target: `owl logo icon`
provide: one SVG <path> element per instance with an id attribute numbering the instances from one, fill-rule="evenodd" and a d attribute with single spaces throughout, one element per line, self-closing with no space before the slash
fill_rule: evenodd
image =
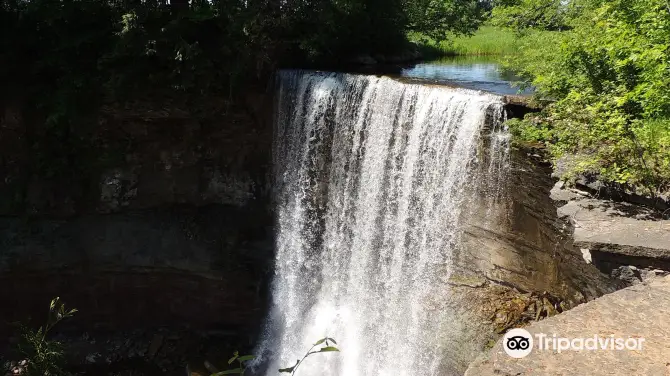
<path id="1" fill-rule="evenodd" d="M 514 358 L 522 358 L 530 354 L 533 348 L 533 337 L 527 330 L 518 328 L 510 330 L 504 335 L 502 344 L 505 352 L 510 356 Z"/>

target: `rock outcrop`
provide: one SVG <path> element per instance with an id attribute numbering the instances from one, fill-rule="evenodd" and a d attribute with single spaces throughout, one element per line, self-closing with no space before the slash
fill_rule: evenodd
<path id="1" fill-rule="evenodd" d="M 539 318 L 550 316 L 623 287 L 623 283 L 615 281 L 584 261 L 580 250 L 573 245 L 571 223 L 558 216 L 556 204 L 549 196 L 555 182 L 551 175 L 551 166 L 542 162 L 542 158 L 526 150 L 512 150 L 508 161 L 509 169 L 501 164 L 499 170 L 491 169 L 488 159 L 483 164 L 483 174 L 488 174 L 488 184 L 478 185 L 473 182 L 476 192 L 463 217 L 464 229 L 462 247 L 454 255 L 452 272 L 448 280 L 443 281 L 445 293 L 441 301 L 432 303 L 444 314 L 451 315 L 451 326 L 445 330 L 447 339 L 458 346 L 450 347 L 447 374 L 462 374 L 470 363 L 498 339 L 501 332 Z M 482 149 L 484 155 L 490 146 L 485 142 Z"/>
<path id="2" fill-rule="evenodd" d="M 540 349 L 536 343 L 528 356 L 518 359 L 512 358 L 503 351 L 502 342 L 498 342 L 488 355 L 479 359 L 470 366 L 464 375 L 469 376 L 508 375 L 522 376 L 529 375 L 626 375 L 666 375 L 670 373 L 670 327 L 666 325 L 670 308 L 670 277 L 652 279 L 645 283 L 618 291 L 577 307 L 567 312 L 530 325 L 526 328 L 535 339 L 537 334 L 567 338 L 592 338 L 596 335 L 603 339 L 617 338 L 643 340 L 641 348 L 633 350 L 625 349 L 586 350 L 578 351 L 567 350 L 559 352 L 550 345 L 548 350 Z"/>
<path id="3" fill-rule="evenodd" d="M 567 226 L 566 239 L 555 244 L 575 244 L 561 253 L 568 256 L 562 267 L 570 276 L 565 281 L 581 280 L 591 274 L 583 272 L 593 266 L 617 282 L 609 284 L 617 288 L 637 285 L 580 305 L 560 314 L 529 325 L 525 328 L 532 333 L 556 334 L 560 337 L 587 338 L 595 335 L 640 338 L 646 339 L 644 351 L 635 352 L 614 350 L 577 352 L 535 351 L 524 359 L 514 359 L 504 352 L 500 340 L 489 353 L 470 365 L 466 375 L 571 375 L 578 374 L 601 375 L 664 375 L 670 371 L 667 361 L 670 351 L 666 341 L 670 335 L 664 327 L 664 312 L 670 308 L 670 279 L 666 277 L 670 272 L 670 221 L 659 211 L 632 204 L 594 198 L 589 192 L 566 187 L 560 181 L 551 189 L 551 197 L 558 208 L 558 221 Z M 525 326 L 528 322 L 518 322 L 514 327 Z M 533 265 L 532 261 L 525 260 L 523 265 Z M 526 184 L 530 179 L 526 179 L 520 183 Z M 515 280 L 508 276 L 505 280 Z M 582 286 L 594 284 L 589 282 Z"/>
<path id="4" fill-rule="evenodd" d="M 670 272 L 670 219 L 660 211 L 628 203 L 594 198 L 587 192 L 568 188 L 559 183 L 552 190 L 552 197 L 562 204 L 558 210 L 560 216 L 571 222 L 574 227 L 574 241 L 576 246 L 580 248 L 586 262 L 591 263 L 605 273 L 622 280 L 628 284 L 638 283 L 646 278 L 664 274 Z"/>

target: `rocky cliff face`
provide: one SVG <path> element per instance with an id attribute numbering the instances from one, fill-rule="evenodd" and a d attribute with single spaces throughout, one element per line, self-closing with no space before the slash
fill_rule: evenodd
<path id="1" fill-rule="evenodd" d="M 659 314 L 668 303 L 670 280 L 667 276 L 670 272 L 669 256 L 670 234 L 670 221 L 664 218 L 663 213 L 628 203 L 601 199 L 592 196 L 587 192 L 565 187 L 557 182 L 550 194 L 557 204 L 559 218 L 573 228 L 571 240 L 579 249 L 583 260 L 579 261 L 575 252 L 559 266 L 568 273 L 565 281 L 577 281 L 594 287 L 594 283 L 583 278 L 591 274 L 583 272 L 591 265 L 617 281 L 612 286 L 633 286 L 588 302 L 568 311 L 542 321 L 529 323 L 526 329 L 532 334 L 556 335 L 566 338 L 589 338 L 606 333 L 623 339 L 645 338 L 643 351 L 623 351 L 606 348 L 599 351 L 566 351 L 562 353 L 535 347 L 530 355 L 521 359 L 515 359 L 504 353 L 502 341 L 498 341 L 494 348 L 469 366 L 466 375 L 533 375 L 556 374 L 625 375 L 632 374 L 662 374 L 669 369 L 666 359 L 670 351 Z"/>
<path id="2" fill-rule="evenodd" d="M 0 196 L 0 300 L 14 308 L 3 311 L 1 322 L 23 320 L 45 310 L 51 297 L 59 296 L 71 306 L 79 309 L 77 322 L 111 328 L 177 323 L 198 326 L 226 325 L 256 328 L 263 314 L 265 273 L 272 253 L 272 218 L 269 205 L 269 184 L 271 149 L 271 97 L 258 92 L 248 94 L 242 102 L 230 108 L 213 100 L 207 112 L 179 110 L 188 106 L 171 103 L 150 103 L 105 107 L 85 138 L 90 153 L 67 156 L 88 161 L 72 161 L 88 167 L 75 177 L 48 171 L 42 164 L 44 159 L 31 143 L 35 139 L 26 120 L 9 107 L 1 117 Z"/>
<path id="3" fill-rule="evenodd" d="M 580 252 L 573 244 L 572 234 L 574 230 L 571 223 L 558 215 L 556 203 L 549 197 L 554 181 L 550 175 L 550 166 L 544 164 L 539 156 L 527 150 L 513 149 L 510 154 L 509 175 L 502 177 L 496 187 L 481 187 L 477 197 L 481 204 L 474 206 L 468 216 L 465 237 L 468 244 L 461 259 L 490 281 L 514 286 L 522 291 L 545 291 L 560 298 L 570 305 L 592 299 L 612 290 L 611 282 L 593 268 L 585 263 Z M 500 195 L 496 202 L 489 202 L 496 194 Z"/>
<path id="4" fill-rule="evenodd" d="M 266 276 L 272 265 L 273 237 L 270 199 L 272 130 L 271 97 L 256 93 L 247 97 L 242 105 L 232 109 L 214 106 L 206 115 L 177 109 L 185 106 L 150 106 L 106 107 L 88 136 L 93 152 L 69 157 L 91 159 L 76 180 L 38 173 L 25 122 L 15 111 L 6 110 L 0 124 L 2 151 L 0 194 L 5 198 L 0 203 L 0 300 L 14 308 L 2 312 L 2 322 L 22 320 L 43 311 L 51 298 L 58 295 L 71 306 L 79 308 L 76 323 L 97 329 L 185 324 L 197 327 L 236 327 L 257 331 L 264 312 Z M 514 150 L 509 158 L 510 170 L 487 186 L 476 186 L 468 212 L 464 216 L 464 246 L 454 255 L 454 272 L 448 280 L 438 281 L 446 293 L 429 303 L 435 310 L 448 311 L 457 318 L 447 330 L 456 345 L 447 362 L 450 372 L 462 372 L 503 329 L 533 317 L 543 317 L 614 290 L 612 282 L 585 261 L 572 243 L 570 223 L 559 218 L 549 192 L 554 183 L 549 169 L 528 151 Z"/>
<path id="5" fill-rule="evenodd" d="M 621 284 L 614 281 L 583 260 L 580 250 L 573 245 L 571 223 L 558 216 L 555 202 L 549 197 L 554 181 L 551 177 L 551 167 L 543 163 L 541 158 L 529 150 L 511 150 L 508 174 L 503 175 L 492 185 L 478 187 L 464 220 L 465 224 L 463 244 L 454 261 L 455 271 L 445 283 L 446 298 L 442 309 L 452 309 L 455 319 L 449 331 L 454 343 L 458 343 L 450 357 L 450 373 L 462 374 L 470 362 L 496 340 L 501 332 L 539 318 L 547 317 L 616 290 Z M 483 173 L 491 174 L 489 160 Z"/>

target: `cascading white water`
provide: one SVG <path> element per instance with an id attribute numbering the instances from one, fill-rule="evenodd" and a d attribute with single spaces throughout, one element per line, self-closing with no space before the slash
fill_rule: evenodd
<path id="1" fill-rule="evenodd" d="M 342 352 L 310 358 L 300 366 L 299 375 L 354 376 L 439 375 L 443 356 L 451 346 L 443 328 L 450 325 L 450 317 L 435 304 L 445 293 L 433 281 L 449 277 L 452 253 L 459 244 L 459 223 L 477 179 L 478 148 L 487 113 L 501 114 L 502 104 L 498 97 L 473 91 L 404 83 L 385 77 L 298 71 L 284 71 L 280 74 L 274 148 L 277 230 L 273 304 L 259 352 L 268 365 L 268 375 L 275 375 L 278 368 L 292 366 L 316 340 L 327 335 L 336 339 Z M 503 147 L 495 141 L 491 145 L 491 150 Z M 498 169 L 497 163 L 484 169 Z"/>

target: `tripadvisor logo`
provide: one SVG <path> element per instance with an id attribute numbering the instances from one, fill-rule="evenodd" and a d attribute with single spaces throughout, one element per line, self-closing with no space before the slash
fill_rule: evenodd
<path id="1" fill-rule="evenodd" d="M 508 331 L 503 338 L 503 349 L 508 355 L 514 358 L 522 358 L 530 354 L 533 348 L 533 336 L 525 329 L 516 328 Z"/>
<path id="2" fill-rule="evenodd" d="M 605 351 L 619 351 L 623 350 L 636 351 L 642 351 L 645 339 L 641 337 L 630 337 L 625 338 L 612 335 L 604 337 L 598 335 L 582 338 L 573 338 L 559 337 L 556 333 L 550 336 L 543 333 L 536 333 L 534 336 L 525 329 L 516 328 L 508 331 L 503 338 L 502 343 L 504 351 L 510 356 L 514 358 L 523 358 L 530 354 L 534 348 L 539 351 L 549 350 L 560 353 L 564 351 L 598 350 Z"/>

